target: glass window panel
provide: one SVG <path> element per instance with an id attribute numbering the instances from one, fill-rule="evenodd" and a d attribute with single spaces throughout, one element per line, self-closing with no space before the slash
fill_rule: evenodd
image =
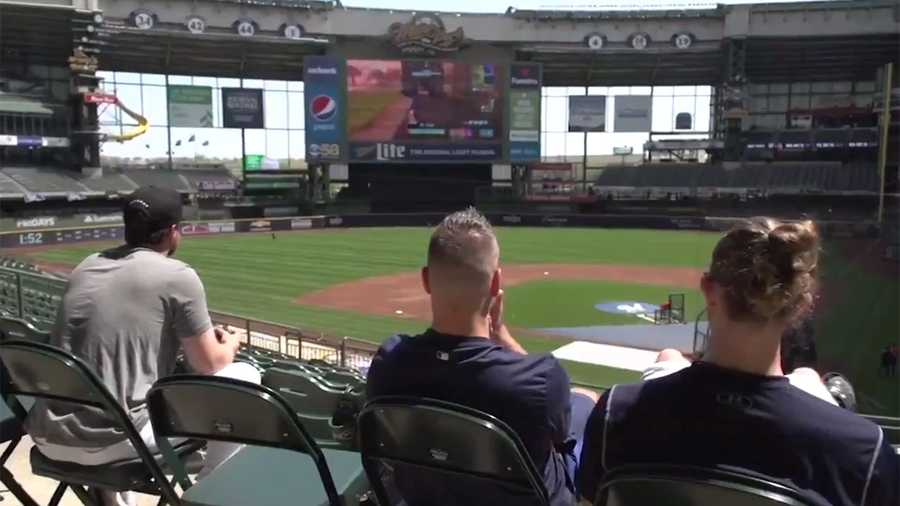
<path id="1" fill-rule="evenodd" d="M 674 117 L 678 114 L 683 112 L 691 114 L 692 118 L 692 128 L 695 115 L 695 103 L 696 101 L 694 96 L 677 96 L 673 98 L 672 112 L 669 116 L 670 120 L 674 121 Z M 674 125 L 673 123 L 672 130 L 674 130 Z"/>
<path id="2" fill-rule="evenodd" d="M 291 91 L 301 92 L 304 91 L 304 82 L 302 81 L 288 81 L 287 86 L 288 84 L 288 90 Z"/>
<path id="3" fill-rule="evenodd" d="M 219 77 L 217 81 L 219 87 L 224 88 L 226 87 L 237 88 L 241 87 L 240 79 L 234 78 L 223 78 Z"/>
<path id="4" fill-rule="evenodd" d="M 245 132 L 246 154 L 251 155 L 266 155 L 266 131 L 261 129 L 247 129 Z"/>
<path id="5" fill-rule="evenodd" d="M 203 86 L 216 87 L 217 83 L 217 79 L 214 77 L 198 76 L 194 76 L 192 80 L 192 84 L 196 86 Z"/>
<path id="6" fill-rule="evenodd" d="M 586 94 L 585 91 L 585 87 L 581 86 L 571 86 L 567 88 L 567 95 L 570 96 L 582 96 Z"/>
<path id="7" fill-rule="evenodd" d="M 598 95 L 602 96 L 608 94 L 608 87 L 602 86 L 604 87 L 589 87 L 588 91 L 588 95 Z"/>
<path id="8" fill-rule="evenodd" d="M 145 85 L 165 85 L 165 74 L 141 74 L 142 83 Z"/>
<path id="9" fill-rule="evenodd" d="M 674 87 L 670 86 L 654 86 L 653 94 L 656 96 L 670 96 L 674 94 Z"/>
<path id="10" fill-rule="evenodd" d="M 773 83 L 769 85 L 769 94 L 785 94 L 789 93 L 789 83 Z"/>
<path id="11" fill-rule="evenodd" d="M 264 96 L 264 117 L 266 128 L 287 128 L 288 124 L 288 104 L 286 92 L 269 91 L 265 91 Z"/>
<path id="12" fill-rule="evenodd" d="M 609 134 L 602 132 L 593 132 L 588 134 L 588 155 L 591 156 L 601 155 L 612 151 L 610 144 L 610 138 Z"/>
<path id="13" fill-rule="evenodd" d="M 545 156 L 563 156 L 565 153 L 565 149 L 566 133 L 560 132 L 562 133 L 547 133 L 546 135 L 547 139 L 542 148 Z"/>
<path id="14" fill-rule="evenodd" d="M 545 130 L 549 132 L 566 132 L 568 129 L 567 119 L 568 115 L 568 98 L 564 97 L 553 96 L 547 98 L 546 105 L 546 118 L 544 124 Z"/>
<path id="15" fill-rule="evenodd" d="M 140 85 L 132 84 L 117 84 L 116 95 L 121 102 L 129 108 L 142 114 L 143 108 L 142 102 L 141 87 Z M 130 125 L 137 125 L 136 120 L 127 115 L 123 114 L 122 119 L 123 124 Z"/>
<path id="16" fill-rule="evenodd" d="M 752 95 L 764 95 L 768 93 L 768 84 L 755 84 L 751 83 L 749 86 L 751 96 Z"/>
<path id="17" fill-rule="evenodd" d="M 50 81 L 50 92 L 52 97 L 56 100 L 64 102 L 68 100 L 69 96 L 69 83 L 62 81 Z"/>
<path id="18" fill-rule="evenodd" d="M 170 75 L 168 79 L 169 84 L 189 85 L 192 84 L 192 76 Z"/>
<path id="19" fill-rule="evenodd" d="M 862 81 L 856 83 L 855 90 L 857 92 L 874 92 L 876 89 L 876 83 L 872 81 Z"/>
<path id="20" fill-rule="evenodd" d="M 853 104 L 858 107 L 870 107 L 873 103 L 873 94 L 857 94 L 852 96 Z"/>
<path id="21" fill-rule="evenodd" d="M 50 73 L 49 67 L 45 65 L 38 65 L 28 65 L 27 70 L 27 75 L 35 79 L 44 80 L 49 79 Z"/>
<path id="22" fill-rule="evenodd" d="M 609 95 L 630 95 L 630 87 L 626 86 L 617 86 L 609 88 Z"/>
<path id="23" fill-rule="evenodd" d="M 695 86 L 674 86 L 674 95 L 679 96 L 694 96 L 696 91 Z"/>
<path id="24" fill-rule="evenodd" d="M 122 83 L 141 84 L 141 74 L 137 73 L 125 72 L 116 72 L 115 79 L 117 83 Z"/>
<path id="25" fill-rule="evenodd" d="M 289 148 L 289 154 L 291 161 L 290 168 L 295 169 L 301 169 L 306 167 L 305 162 L 300 162 L 305 159 L 305 130 L 292 130 L 288 132 Z"/>
<path id="26" fill-rule="evenodd" d="M 817 93 L 828 93 L 832 91 L 833 87 L 833 82 L 814 82 L 811 87 L 811 91 Z"/>
<path id="27" fill-rule="evenodd" d="M 266 140 L 266 153 L 267 157 L 278 160 L 280 168 L 286 168 L 289 154 L 288 145 L 288 130 L 266 130 L 267 139 Z"/>
<path id="28" fill-rule="evenodd" d="M 696 103 L 695 112 L 693 120 L 693 131 L 704 132 L 708 132 L 710 129 L 710 117 L 711 97 L 707 95 L 703 96 L 698 96 Z"/>
<path id="29" fill-rule="evenodd" d="M 579 132 L 573 132 L 571 133 L 566 133 L 565 142 L 565 156 L 583 156 L 584 152 L 584 134 Z"/>
<path id="30" fill-rule="evenodd" d="M 711 86 L 707 86 L 703 85 L 705 86 L 698 86 L 696 87 L 698 96 L 711 96 L 713 91 L 713 89 Z"/>
<path id="31" fill-rule="evenodd" d="M 787 110 L 788 102 L 788 96 L 770 96 L 768 103 L 768 112 L 784 112 Z"/>
<path id="32" fill-rule="evenodd" d="M 751 111 L 755 113 L 756 112 L 767 112 L 767 96 L 762 96 L 760 97 L 753 97 L 751 100 Z"/>
<path id="33" fill-rule="evenodd" d="M 67 67 L 61 67 L 53 66 L 48 69 L 48 75 L 49 79 L 54 80 L 63 80 L 67 82 L 71 75 L 71 70 Z"/>
<path id="34" fill-rule="evenodd" d="M 243 88 L 253 88 L 264 89 L 264 80 L 260 79 L 243 79 Z"/>
<path id="35" fill-rule="evenodd" d="M 301 129 L 305 128 L 304 93 L 288 93 L 288 128 L 295 129 Z"/>
<path id="36" fill-rule="evenodd" d="M 654 95 L 652 103 L 652 114 L 651 127 L 654 131 L 667 132 L 673 130 L 673 112 L 672 97 L 666 96 L 661 97 Z"/>
<path id="37" fill-rule="evenodd" d="M 839 82 L 835 82 L 833 88 L 834 92 L 846 93 L 850 93 L 852 89 L 853 83 L 849 81 L 841 81 Z"/>
<path id="38" fill-rule="evenodd" d="M 806 94 L 805 95 L 793 96 L 791 98 L 791 109 L 795 110 L 802 109 L 809 109 L 810 105 L 810 95 Z"/>
<path id="39" fill-rule="evenodd" d="M 155 125 L 164 126 L 168 124 L 167 113 L 167 104 L 166 91 L 165 87 L 153 86 L 142 86 L 143 98 L 143 115 L 147 118 L 151 125 Z M 135 106 L 125 103 L 130 108 Z"/>
<path id="40" fill-rule="evenodd" d="M 114 81 L 114 72 L 110 71 L 106 71 L 100 70 L 96 72 L 96 76 L 108 82 L 113 81 Z"/>
<path id="41" fill-rule="evenodd" d="M 116 125 L 120 122 L 118 115 L 118 108 L 110 104 L 98 104 L 98 120 L 101 125 Z"/>
<path id="42" fill-rule="evenodd" d="M 652 87 L 650 86 L 630 86 L 630 93 L 633 95 L 650 95 Z"/>
<path id="43" fill-rule="evenodd" d="M 566 87 L 545 87 L 546 95 L 549 96 L 561 97 L 567 96 L 567 92 L 568 88 Z"/>
<path id="44" fill-rule="evenodd" d="M 267 90 L 280 91 L 287 91 L 287 82 L 280 80 L 266 80 L 263 87 Z"/>
<path id="45" fill-rule="evenodd" d="M 222 116 L 221 91 L 220 89 L 214 88 L 212 91 L 212 100 L 213 122 L 214 127 L 223 128 Z"/>
<path id="46" fill-rule="evenodd" d="M 231 165 L 239 164 L 241 156 L 241 133 L 240 129 L 231 129 L 218 128 L 214 129 L 203 129 L 202 135 L 197 136 L 198 145 L 196 148 L 199 153 L 208 158 L 213 158 L 232 161 Z M 202 145 L 206 142 L 208 142 L 207 146 Z M 247 134 L 251 133 L 248 129 Z"/>
<path id="47" fill-rule="evenodd" d="M 811 86 L 809 82 L 797 82 L 791 84 L 791 93 L 794 95 L 805 94 L 809 94 Z"/>

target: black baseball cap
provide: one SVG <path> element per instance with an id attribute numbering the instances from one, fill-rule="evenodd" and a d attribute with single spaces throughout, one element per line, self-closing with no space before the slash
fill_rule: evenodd
<path id="1" fill-rule="evenodd" d="M 123 208 L 123 216 L 125 224 L 126 242 L 133 245 L 147 243 L 152 233 L 171 227 L 181 221 L 183 208 L 181 195 L 174 189 L 151 186 L 146 186 L 137 189 L 126 198 Z"/>

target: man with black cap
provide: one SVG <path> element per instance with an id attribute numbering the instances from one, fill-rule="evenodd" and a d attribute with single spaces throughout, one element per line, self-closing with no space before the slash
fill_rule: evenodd
<path id="1" fill-rule="evenodd" d="M 196 272 L 186 264 L 171 257 L 180 244 L 181 197 L 175 190 L 150 186 L 135 190 L 126 200 L 123 208 L 126 244 L 88 257 L 73 270 L 52 333 L 51 343 L 72 353 L 91 365 L 109 390 L 123 404 L 151 451 L 156 449 L 145 403 L 145 394 L 157 379 L 173 374 L 178 352 L 182 348 L 189 365 L 198 373 L 219 375 L 260 383 L 259 373 L 249 364 L 232 363 L 240 342 L 235 335 L 213 326 L 208 311 L 204 287 Z M 33 409 L 28 421 L 29 431 L 40 451 L 50 459 L 89 465 L 98 465 L 135 457 L 134 449 L 119 429 L 99 412 L 51 402 L 39 402 Z M 207 471 L 237 451 L 238 446 L 209 443 L 207 458 Z M 135 503 L 134 494 L 102 492 L 105 504 L 126 505 Z"/>

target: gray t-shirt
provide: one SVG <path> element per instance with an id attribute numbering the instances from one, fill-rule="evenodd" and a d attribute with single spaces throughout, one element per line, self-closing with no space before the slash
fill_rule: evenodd
<path id="1" fill-rule="evenodd" d="M 73 271 L 53 329 L 51 343 L 74 354 L 89 364 L 129 414 L 139 431 L 149 420 L 144 402 L 146 393 L 156 380 L 173 373 L 181 339 L 199 335 L 211 328 L 204 288 L 196 272 L 185 263 L 148 249 L 122 247 L 89 256 Z M 89 448 L 99 448 L 122 441 L 127 437 L 98 410 L 54 402 L 37 402 L 28 420 L 29 432 L 38 442 Z"/>

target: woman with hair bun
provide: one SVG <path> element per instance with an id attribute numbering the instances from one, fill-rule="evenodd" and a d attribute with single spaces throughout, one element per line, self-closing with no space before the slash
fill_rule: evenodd
<path id="1" fill-rule="evenodd" d="M 895 506 L 900 504 L 900 460 L 878 426 L 847 410 L 839 408 L 790 385 L 781 368 L 781 336 L 811 313 L 815 299 L 819 253 L 819 236 L 813 221 L 787 223 L 768 218 L 753 218 L 731 229 L 715 247 L 708 272 L 702 277 L 701 286 L 707 304 L 709 323 L 708 347 L 702 359 L 677 372 L 639 384 L 615 386 L 603 395 L 587 423 L 578 479 L 579 494 L 591 502 L 606 472 L 628 464 L 674 464 L 723 468 L 768 477 L 800 491 L 811 504 L 826 506 Z"/>

